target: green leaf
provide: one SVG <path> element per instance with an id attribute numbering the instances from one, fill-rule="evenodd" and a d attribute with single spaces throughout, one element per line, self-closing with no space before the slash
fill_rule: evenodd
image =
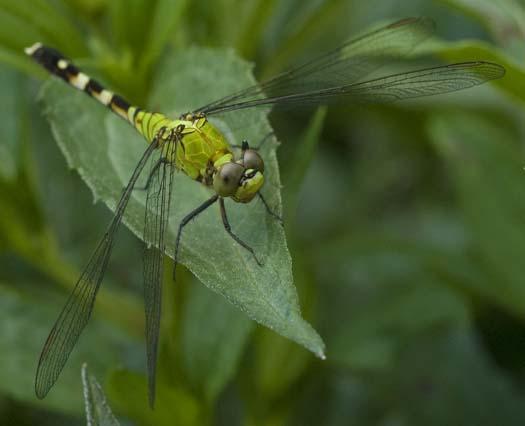
<path id="1" fill-rule="evenodd" d="M 181 345 L 183 367 L 193 387 L 203 394 L 206 400 L 212 402 L 223 388 L 234 376 L 238 362 L 250 333 L 253 328 L 253 323 L 226 301 L 220 300 L 209 290 L 199 285 L 191 285 L 188 298 L 186 302 L 182 321 L 183 327 Z"/>
<path id="2" fill-rule="evenodd" d="M 520 145 L 516 143 L 518 137 L 503 120 L 496 123 L 485 120 L 483 115 L 455 111 L 435 115 L 429 124 L 428 131 L 439 152 L 449 166 L 457 191 L 466 226 L 470 229 L 471 249 L 480 256 L 478 265 L 491 279 L 477 282 L 472 290 L 504 306 L 515 314 L 523 318 L 525 310 L 525 288 L 523 284 L 522 256 L 525 251 L 525 241 L 522 236 L 525 230 L 522 217 L 525 210 L 525 200 L 523 196 L 525 177 Z"/>
<path id="3" fill-rule="evenodd" d="M 94 376 L 88 373 L 87 364 L 83 364 L 81 374 L 83 387 L 84 401 L 86 409 L 87 426 L 119 426 L 119 422 L 114 416 L 107 402 L 103 391 L 100 385 Z"/>
<path id="4" fill-rule="evenodd" d="M 110 400 L 116 411 L 136 421 L 141 425 L 169 426 L 178 425 L 192 426 L 201 425 L 199 405 L 191 395 L 182 389 L 167 386 L 162 382 L 157 383 L 157 395 L 154 411 L 149 407 L 147 396 L 147 385 L 145 377 L 128 371 L 121 370 L 112 373 L 106 387 Z"/>
<path id="5" fill-rule="evenodd" d="M 226 205 L 234 232 L 251 245 L 264 262 L 264 267 L 259 267 L 247 251 L 234 242 L 224 231 L 217 208 L 209 209 L 185 229 L 181 246 L 180 259 L 205 285 L 221 294 L 256 321 L 301 344 L 319 356 L 323 356 L 324 344 L 313 328 L 301 317 L 296 291 L 292 283 L 291 264 L 284 232 L 280 224 L 267 214 L 262 204 L 256 201 L 246 205 L 239 205 L 227 200 Z M 53 132 L 71 167 L 76 168 L 93 192 L 95 199 L 102 199 L 112 210 L 138 159 L 147 146 L 131 127 L 116 117 L 110 116 L 103 107 L 60 82 L 52 81 L 43 92 L 47 116 L 51 124 Z M 155 82 L 150 104 L 157 110 L 176 116 L 220 96 L 254 83 L 247 64 L 235 58 L 232 53 L 191 48 L 173 55 L 160 68 L 160 73 Z M 177 226 L 182 217 L 197 207 L 211 195 L 210 191 L 181 173 L 177 173 L 174 182 L 173 205 L 168 234 L 168 255 L 173 255 Z M 256 144 L 271 130 L 263 112 L 243 110 L 212 120 L 237 145 L 245 138 Z M 279 176 L 273 144 L 266 143 L 262 152 L 266 163 L 267 186 L 262 190 L 268 202 L 275 210 L 280 211 Z M 144 214 L 145 195 L 142 191 L 135 191 L 132 196 L 123 222 L 141 238 Z"/>

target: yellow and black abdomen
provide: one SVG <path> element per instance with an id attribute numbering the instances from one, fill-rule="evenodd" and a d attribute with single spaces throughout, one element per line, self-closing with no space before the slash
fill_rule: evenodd
<path id="1" fill-rule="evenodd" d="M 71 61 L 66 58 L 58 51 L 52 48 L 45 46 L 40 43 L 37 43 L 26 49 L 25 52 L 52 74 L 62 79 L 75 88 L 84 92 L 108 108 L 131 124 L 151 143 L 159 129 L 172 121 L 162 114 L 148 112 L 132 105 L 121 96 L 110 91 L 105 88 L 97 81 L 79 70 Z"/>

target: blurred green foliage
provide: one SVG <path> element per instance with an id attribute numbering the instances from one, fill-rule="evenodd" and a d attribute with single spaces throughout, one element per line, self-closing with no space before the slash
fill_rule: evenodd
<path id="1" fill-rule="evenodd" d="M 524 370 L 525 334 L 525 289 L 521 256 L 525 251 L 523 159 L 525 80 L 525 6 L 523 0 L 413 0 L 400 3 L 392 0 L 318 0 L 189 2 L 182 0 L 0 0 L 0 93 L 3 100 L 0 133 L 0 425 L 57 425 L 84 424 L 79 370 L 84 361 L 101 380 L 118 421 L 144 425 L 378 425 L 522 425 L 525 420 Z M 378 23 L 421 14 L 431 16 L 438 23 L 437 37 L 419 47 L 417 63 L 490 59 L 507 67 L 505 79 L 469 91 L 392 105 L 363 108 L 343 107 L 273 114 L 270 119 L 281 144 L 278 153 L 288 246 L 293 260 L 293 273 L 303 317 L 313 325 L 325 341 L 327 359 L 321 362 L 300 345 L 256 324 L 224 298 L 205 287 L 182 268 L 174 286 L 166 269 L 157 404 L 154 412 L 147 407 L 143 331 L 141 241 L 123 227 L 91 321 L 55 387 L 43 402 L 35 398 L 32 383 L 40 348 L 68 293 L 112 214 L 103 203 L 93 204 L 94 195 L 79 174 L 104 181 L 85 170 L 70 170 L 36 99 L 43 72 L 24 56 L 21 49 L 39 40 L 58 48 L 112 88 L 142 106 L 157 102 L 171 114 L 186 101 L 187 86 L 161 91 L 174 75 L 210 67 L 208 60 L 238 61 L 232 53 L 254 62 L 256 78 L 266 77 Z M 48 84 L 43 97 L 45 108 L 58 108 L 61 96 L 72 106 L 85 108 L 85 120 L 95 126 L 93 133 L 121 132 L 121 126 L 88 99 L 80 101 L 64 84 Z M 104 140 L 93 140 L 94 160 L 116 158 L 125 162 L 126 146 L 106 148 Z M 227 91 L 223 78 L 204 74 L 198 96 Z M 256 239 L 258 223 L 249 223 Z M 90 135 L 79 135 L 80 146 Z M 213 287 L 211 275 L 202 281 Z"/>

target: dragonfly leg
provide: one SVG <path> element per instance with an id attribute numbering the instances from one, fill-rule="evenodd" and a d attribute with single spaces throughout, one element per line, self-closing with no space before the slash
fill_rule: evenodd
<path id="1" fill-rule="evenodd" d="M 174 260 L 173 279 L 175 279 L 175 274 L 176 268 L 178 261 L 178 257 L 182 232 L 184 228 L 191 220 L 195 219 L 198 215 L 204 211 L 218 200 L 219 196 L 216 194 L 204 202 L 199 206 L 186 215 L 181 221 L 179 225 L 177 234 L 176 239 L 175 247 Z"/>
<path id="2" fill-rule="evenodd" d="M 278 214 L 273 211 L 264 197 L 261 193 L 262 192 L 258 192 L 257 194 L 262 202 L 268 214 L 278 221 L 283 227 L 284 223 L 283 218 Z"/>
<path id="3" fill-rule="evenodd" d="M 256 262 L 259 266 L 263 266 L 262 262 L 257 258 L 253 249 L 246 243 L 242 240 L 235 234 L 233 232 L 229 223 L 223 198 L 219 198 L 219 202 L 221 214 L 222 219 L 224 227 L 227 232 L 235 241 L 249 252 L 250 252 Z"/>

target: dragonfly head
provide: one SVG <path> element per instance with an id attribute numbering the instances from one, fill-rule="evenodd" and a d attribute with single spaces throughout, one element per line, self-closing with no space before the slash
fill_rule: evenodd
<path id="1" fill-rule="evenodd" d="M 237 202 L 248 203 L 253 199 L 264 183 L 264 163 L 262 159 L 256 151 L 249 149 L 245 151 L 242 159 L 236 162 L 230 161 L 219 166 L 213 178 L 213 186 L 218 195 L 224 197 L 230 197 Z"/>

